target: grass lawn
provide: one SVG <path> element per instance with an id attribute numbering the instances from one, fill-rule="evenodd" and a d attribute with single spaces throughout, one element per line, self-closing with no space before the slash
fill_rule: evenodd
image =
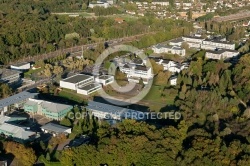
<path id="1" fill-rule="evenodd" d="M 38 73 L 39 72 L 43 70 L 43 68 L 39 68 L 41 69 L 37 69 L 35 70 L 31 69 L 28 71 L 24 73 L 24 77 L 27 78 L 31 78 L 32 74 Z"/>
<path id="2" fill-rule="evenodd" d="M 147 101 L 149 103 L 148 106 L 152 111 L 156 111 L 156 112 L 160 111 L 163 107 L 168 105 L 172 105 L 174 104 L 174 100 L 177 95 L 178 94 L 172 93 L 171 94 L 169 90 L 165 90 L 163 93 L 163 87 L 159 86 L 152 86 L 149 92 L 144 98 L 142 101 Z M 165 96 L 163 97 L 160 95 L 165 94 Z"/>
<path id="3" fill-rule="evenodd" d="M 67 89 L 63 89 L 63 90 L 59 92 L 59 96 L 67 99 L 75 101 L 75 102 L 82 103 L 82 102 L 87 100 L 87 98 L 80 94 L 78 94 L 74 91 L 72 91 Z"/>

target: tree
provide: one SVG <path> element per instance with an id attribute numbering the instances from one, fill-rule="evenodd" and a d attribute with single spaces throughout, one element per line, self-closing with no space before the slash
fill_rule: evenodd
<path id="1" fill-rule="evenodd" d="M 7 153 L 12 153 L 18 160 L 19 161 L 24 165 L 31 166 L 36 163 L 37 158 L 33 149 L 28 147 L 25 147 L 24 145 L 14 142 L 5 142 L 4 145 L 5 149 Z"/>

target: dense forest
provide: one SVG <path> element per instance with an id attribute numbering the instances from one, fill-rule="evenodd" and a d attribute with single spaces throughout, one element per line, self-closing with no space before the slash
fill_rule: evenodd
<path id="1" fill-rule="evenodd" d="M 184 30 L 187 34 L 191 28 L 191 24 L 185 23 L 184 21 L 162 20 L 158 20 L 154 18 L 149 18 L 131 19 L 130 21 L 120 24 L 115 22 L 114 18 L 107 18 L 101 17 L 89 19 L 81 17 L 73 18 L 66 16 L 50 15 L 50 9 L 47 5 L 37 4 L 36 1 L 27 1 L 20 3 L 16 1 L 9 2 L 1 1 L 0 10 L 0 24 L 1 22 L 0 31 L 0 61 L 3 63 L 7 63 L 14 59 L 18 59 L 25 56 L 33 56 L 42 53 L 48 52 L 67 47 L 71 47 L 77 44 L 86 44 L 91 42 L 95 42 L 96 39 L 108 39 L 124 37 L 153 31 L 169 31 L 170 29 L 174 29 L 182 25 L 183 29 L 179 35 L 183 35 Z"/>

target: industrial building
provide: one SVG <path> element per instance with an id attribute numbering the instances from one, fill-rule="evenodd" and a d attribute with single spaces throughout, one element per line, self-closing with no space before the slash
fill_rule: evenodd
<path id="1" fill-rule="evenodd" d="M 100 119 L 112 119 L 116 120 L 129 119 L 143 120 L 145 117 L 143 112 L 137 111 L 132 109 L 124 108 L 112 105 L 102 103 L 94 101 L 89 101 L 88 104 L 88 106 L 86 106 L 87 111 L 91 113 L 94 116 Z"/>
<path id="2" fill-rule="evenodd" d="M 39 93 L 32 93 L 27 91 L 23 91 L 23 92 L 16 94 L 7 98 L 2 99 L 1 101 L 0 99 L 0 112 L 7 112 L 8 110 L 18 108 L 18 109 L 23 108 L 24 102 L 25 104 L 27 100 L 28 101 L 31 98 L 36 98 L 38 94 Z"/>
<path id="3" fill-rule="evenodd" d="M 60 81 L 60 87 L 69 89 L 74 90 L 76 90 L 80 87 L 84 86 L 93 82 L 94 82 L 94 76 L 92 76 L 81 74 L 77 74 L 67 78 Z"/>
<path id="4" fill-rule="evenodd" d="M 67 113 L 73 109 L 73 106 L 64 104 L 50 102 L 42 100 L 30 99 L 24 104 L 24 106 L 23 107 L 25 112 L 26 112 L 32 115 L 36 114 L 43 115 L 49 119 L 58 120 L 58 121 L 64 118 L 67 114 Z"/>
<path id="5" fill-rule="evenodd" d="M 16 121 L 23 120 L 23 119 L 21 116 L 20 118 L 16 117 L 15 118 L 6 116 L 0 115 L 0 134 L 2 134 L 12 139 L 13 140 L 21 143 L 25 143 L 25 142 L 34 140 L 37 136 L 35 132 L 31 131 L 30 129 L 26 127 L 22 127 L 15 124 L 14 122 Z"/>
<path id="6" fill-rule="evenodd" d="M 20 76 L 21 72 L 16 70 L 6 69 L 0 69 L 0 81 L 1 83 L 5 83 L 9 85 L 14 85 L 21 84 L 21 78 Z"/>
<path id="7" fill-rule="evenodd" d="M 96 76 L 96 78 L 93 76 L 81 74 L 76 74 L 76 75 L 69 77 L 60 81 L 60 87 L 73 90 L 76 90 L 77 93 L 85 95 L 90 95 L 90 94 L 99 90 L 102 88 L 102 84 L 104 86 L 110 84 L 114 81 L 114 77 L 112 76 L 104 75 L 100 76 Z"/>
<path id="8" fill-rule="evenodd" d="M 31 67 L 30 63 L 26 62 L 22 62 L 24 63 L 20 63 L 12 65 L 10 67 L 12 70 L 25 71 L 29 70 Z"/>
<path id="9" fill-rule="evenodd" d="M 48 123 L 44 125 L 41 127 L 41 130 L 46 133 L 50 133 L 54 135 L 52 136 L 60 135 L 58 134 L 63 134 L 67 135 L 71 133 L 71 128 L 64 126 L 53 123 Z"/>

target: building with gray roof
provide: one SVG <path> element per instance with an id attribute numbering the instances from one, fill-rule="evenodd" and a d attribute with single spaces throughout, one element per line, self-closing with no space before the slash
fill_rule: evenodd
<path id="1" fill-rule="evenodd" d="M 5 98 L 1 100 L 0 101 L 0 111 L 4 111 L 5 112 L 7 111 L 9 107 L 14 106 L 16 108 L 22 108 L 23 104 L 30 98 L 34 98 L 39 94 L 37 93 L 33 93 L 26 91 L 24 91 L 22 92 L 9 97 Z"/>
<path id="2" fill-rule="evenodd" d="M 33 115 L 36 114 L 44 115 L 46 117 L 50 119 L 56 120 L 60 120 L 64 118 L 67 114 L 69 112 L 73 109 L 73 106 L 65 104 L 50 102 L 42 100 L 30 99 L 24 104 L 24 111 L 28 113 Z"/>
<path id="3" fill-rule="evenodd" d="M 100 119 L 116 119 L 114 120 L 130 119 L 143 120 L 145 116 L 146 115 L 142 112 L 131 109 L 125 108 L 120 107 L 108 104 L 106 104 L 94 101 L 89 101 L 88 104 L 88 106 L 86 106 L 87 111 L 88 111 L 94 116 Z"/>
<path id="4" fill-rule="evenodd" d="M 48 123 L 46 124 L 41 127 L 42 131 L 46 133 L 50 133 L 54 135 L 54 136 L 60 134 L 67 134 L 67 135 L 71 133 L 71 128 L 69 127 L 63 126 L 58 124 L 52 123 Z"/>
<path id="5" fill-rule="evenodd" d="M 30 140 L 34 140 L 37 136 L 35 132 L 31 131 L 29 128 L 25 127 L 23 127 L 13 124 L 11 120 L 13 118 L 5 116 L 0 116 L 0 134 L 4 134 L 5 136 L 9 137 L 18 142 L 24 143 L 25 142 Z"/>
<path id="6" fill-rule="evenodd" d="M 20 76 L 21 72 L 15 70 L 7 69 L 0 69 L 0 82 L 2 83 L 6 83 L 10 85 L 16 84 L 20 84 L 21 83 L 21 79 Z"/>

